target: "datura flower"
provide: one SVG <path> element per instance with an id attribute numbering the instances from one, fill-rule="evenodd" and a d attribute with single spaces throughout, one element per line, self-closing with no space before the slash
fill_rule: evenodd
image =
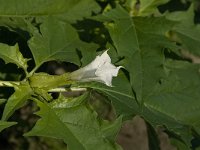
<path id="1" fill-rule="evenodd" d="M 117 76 L 119 70 L 122 66 L 117 67 L 115 66 L 111 63 L 111 59 L 109 55 L 108 56 L 107 51 L 106 51 L 101 55 L 97 56 L 91 63 L 84 67 L 71 73 L 71 75 L 70 75 L 72 80 L 75 80 L 79 82 L 84 82 L 95 81 L 103 83 L 107 85 L 108 86 L 112 86 L 112 78 Z"/>

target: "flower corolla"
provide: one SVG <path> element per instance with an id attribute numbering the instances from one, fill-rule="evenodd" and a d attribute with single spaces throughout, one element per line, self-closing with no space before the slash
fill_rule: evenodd
<path id="1" fill-rule="evenodd" d="M 91 63 L 86 66 L 75 71 L 71 73 L 71 79 L 74 80 L 81 82 L 85 82 L 94 81 L 100 82 L 105 84 L 108 86 L 112 86 L 112 78 L 117 76 L 119 71 L 119 70 L 122 66 L 117 67 L 115 66 L 111 63 L 111 59 L 109 55 L 108 56 L 107 51 L 106 51 L 101 55 L 97 56 Z"/>

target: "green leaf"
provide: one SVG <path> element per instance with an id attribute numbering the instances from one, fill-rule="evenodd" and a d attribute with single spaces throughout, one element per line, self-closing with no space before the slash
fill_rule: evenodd
<path id="1" fill-rule="evenodd" d="M 170 138 L 170 141 L 172 145 L 176 146 L 177 150 L 187 150 L 191 148 L 189 147 L 179 140 L 175 138 Z"/>
<path id="2" fill-rule="evenodd" d="M 168 128 L 173 131 L 179 136 L 182 137 L 185 143 L 190 144 L 191 136 L 191 132 L 192 134 L 191 128 L 194 128 L 199 135 L 200 131 L 200 124 L 198 120 L 200 113 L 200 104 L 199 100 L 200 94 L 200 75 L 199 70 L 200 66 L 192 64 L 186 62 L 176 61 L 167 61 L 166 66 L 165 65 L 168 74 L 167 77 L 160 81 L 162 82 L 156 86 L 154 94 L 150 95 L 147 99 L 145 99 L 144 105 L 149 111 L 144 110 L 144 115 L 151 123 L 156 124 L 164 124 Z M 154 115 L 155 119 L 152 119 Z"/>
<path id="3" fill-rule="evenodd" d="M 182 44 L 182 49 L 186 50 L 196 55 L 200 56 L 200 49 L 199 51 L 200 43 L 200 25 L 195 25 L 194 22 L 194 9 L 192 4 L 189 9 L 186 11 L 179 11 L 171 13 L 167 15 L 167 18 L 171 20 L 179 21 L 179 24 L 175 25 L 177 26 L 174 26 L 173 30 L 176 34 L 178 38 L 179 39 L 173 39 Z"/>
<path id="4" fill-rule="evenodd" d="M 137 101 L 142 104 L 143 99 L 151 92 L 153 88 L 159 81 L 164 75 L 163 62 L 164 64 L 164 54 L 163 49 L 166 48 L 172 49 L 176 48 L 175 43 L 170 42 L 165 36 L 165 33 L 173 27 L 174 23 L 175 22 L 169 21 L 162 17 L 154 18 L 153 17 L 145 18 L 141 17 L 132 19 L 126 11 L 122 7 L 118 6 L 117 8 L 107 13 L 105 13 L 103 17 L 109 20 L 109 19 L 114 21 L 113 25 L 112 23 L 108 24 L 107 27 L 111 36 L 114 45 L 120 57 L 124 58 L 121 64 L 129 71 L 130 75 L 130 81 L 133 88 L 136 93 Z"/>
<path id="5" fill-rule="evenodd" d="M 102 125 L 101 129 L 102 127 L 102 131 L 105 137 L 109 139 L 110 141 L 115 142 L 116 138 L 120 128 L 121 128 L 122 122 L 122 116 L 118 117 L 114 122 L 104 121 L 103 121 Z"/>
<path id="6" fill-rule="evenodd" d="M 79 46 L 80 41 L 78 35 L 75 30 L 70 24 L 60 21 L 53 17 L 48 17 L 40 27 L 40 29 L 41 35 L 38 30 L 35 29 L 35 33 L 34 31 L 33 36 L 28 43 L 34 58 L 36 65 L 36 67 L 38 67 L 43 63 L 47 61 L 54 60 L 58 60 L 70 62 L 77 64 L 80 64 L 78 55 L 77 54 L 76 50 Z"/>
<path id="7" fill-rule="evenodd" d="M 14 112 L 16 110 L 23 106 L 28 99 L 31 95 L 33 91 L 32 90 L 30 86 L 29 87 L 28 83 L 23 83 L 25 84 L 17 85 L 13 88 L 15 88 L 15 92 L 10 96 L 5 106 L 2 117 L 2 120 L 7 120 Z"/>
<path id="8" fill-rule="evenodd" d="M 97 54 L 96 55 L 96 51 L 98 47 L 98 45 L 93 43 L 82 43 L 80 47 L 81 52 L 82 56 L 81 61 L 82 66 L 81 64 L 82 67 L 88 64 L 94 60 Z"/>
<path id="9" fill-rule="evenodd" d="M 1 121 L 0 119 L 0 132 L 6 128 L 7 128 L 11 126 L 16 124 L 16 122 L 11 122 Z"/>
<path id="10" fill-rule="evenodd" d="M 134 95 L 131 89 L 131 86 L 125 75 L 121 73 L 121 74 L 117 75 L 119 76 L 113 80 L 113 87 L 109 87 L 103 84 L 94 82 L 92 83 L 86 83 L 79 85 L 81 87 L 90 88 L 94 89 L 99 92 L 106 95 L 111 100 L 113 105 L 114 105 L 116 112 L 119 115 L 130 116 L 134 114 L 138 114 L 139 112 L 139 107 L 137 103 Z"/>
<path id="11" fill-rule="evenodd" d="M 10 30 L 16 32 L 17 32 L 21 35 L 19 36 L 22 36 L 22 34 L 20 34 L 19 30 L 16 29 L 20 29 L 25 31 L 29 31 L 28 28 L 27 22 L 31 21 L 30 22 L 34 19 L 32 18 L 24 18 L 14 17 L 10 18 L 5 16 L 3 17 L 0 16 L 0 26 L 2 26 L 6 27 Z"/>
<path id="12" fill-rule="evenodd" d="M 107 26 L 113 42 L 119 56 L 123 58 L 120 63 L 129 71 L 131 85 L 136 95 L 137 100 L 142 104 L 138 114 L 142 115 L 150 123 L 155 126 L 160 125 L 165 125 L 169 130 L 174 132 L 184 140 L 185 144 L 190 145 L 190 141 L 192 137 L 192 133 L 191 128 L 195 128 L 199 134 L 199 128 L 198 117 L 200 116 L 199 111 L 199 86 L 199 71 L 198 73 L 199 66 L 188 63 L 178 63 L 172 62 L 170 65 L 169 61 L 165 62 L 164 52 L 163 49 L 167 48 L 171 50 L 177 50 L 176 44 L 170 41 L 166 38 L 166 33 L 174 27 L 175 23 L 162 17 L 153 17 L 145 18 L 143 17 L 131 18 L 127 12 L 122 8 L 118 6 L 117 8 L 105 14 L 97 19 L 105 21 L 114 21 L 114 23 L 108 23 Z M 160 93 L 161 88 L 163 92 Z M 120 110 L 121 107 L 117 108 Z"/>
<path id="13" fill-rule="evenodd" d="M 18 67 L 23 68 L 26 72 L 27 66 L 28 68 L 27 63 L 27 59 L 25 59 L 19 50 L 19 48 L 17 44 L 13 46 L 10 46 L 6 44 L 0 43 L 0 58 L 2 58 L 5 62 L 6 63 L 13 63 L 17 65 Z"/>
<path id="14" fill-rule="evenodd" d="M 148 140 L 149 150 L 160 150 L 160 139 L 159 141 L 158 136 L 155 130 L 150 124 L 146 122 L 148 136 Z"/>
<path id="15" fill-rule="evenodd" d="M 69 1 L 64 1 L 68 3 L 68 7 L 69 6 L 67 11 L 66 11 L 62 14 L 58 15 L 58 18 L 68 21 L 73 23 L 78 20 L 82 20 L 84 18 L 90 17 L 92 14 L 92 12 L 96 13 L 100 12 L 101 8 L 100 7 L 96 2 L 97 1 L 91 0 L 69 0 L 71 1 L 67 0 Z M 73 6 L 71 7 L 70 8 L 70 3 Z"/>
<path id="16" fill-rule="evenodd" d="M 162 80 L 160 85 L 158 84 L 154 94 L 149 97 L 148 98 L 145 102 L 145 105 L 154 109 L 162 111 L 162 113 L 167 114 L 176 120 L 178 120 L 186 124 L 193 125 L 197 123 L 197 118 L 200 114 L 200 103 L 198 100 L 200 95 L 199 90 L 200 92 L 200 74 L 198 70 L 199 70 L 200 66 L 184 62 L 179 62 L 169 61 L 166 66 L 169 70 L 169 74 L 166 79 Z M 180 106 L 179 109 L 177 109 L 179 105 Z"/>
<path id="17" fill-rule="evenodd" d="M 39 24 L 43 22 L 46 17 L 53 16 L 67 22 L 74 23 L 78 20 L 81 20 L 86 17 L 90 17 L 94 11 L 96 13 L 100 11 L 100 8 L 98 4 L 93 0 L 61 0 L 42 0 L 44 1 L 36 0 L 37 1 L 29 0 L 22 0 L 20 1 L 20 5 L 13 0 L 6 1 L 0 0 L 0 26 L 4 26 L 9 28 L 9 30 L 16 32 L 22 36 L 26 37 L 27 39 L 27 34 L 21 33 L 20 30 L 31 32 L 28 26 L 29 26 L 30 23 L 35 24 L 35 19 L 40 20 Z"/>
<path id="18" fill-rule="evenodd" d="M 149 15 L 155 12 L 156 10 L 157 12 L 157 8 L 158 6 L 166 3 L 170 1 L 168 0 L 140 0 L 140 4 L 139 13 L 140 16 Z"/>
<path id="19" fill-rule="evenodd" d="M 131 13 L 133 13 L 133 15 L 142 16 L 148 16 L 156 12 L 158 12 L 157 6 L 158 8 L 158 6 L 166 3 L 170 1 L 168 0 L 140 0 L 140 2 L 138 5 L 137 0 L 129 0 L 126 2 L 126 6 L 127 6 L 131 9 Z"/>
<path id="20" fill-rule="evenodd" d="M 30 85 L 32 88 L 41 90 L 42 89 L 47 91 L 53 88 L 55 88 L 61 86 L 68 85 L 74 82 L 70 80 L 69 73 L 65 73 L 61 75 L 50 75 L 46 73 L 36 73 L 30 77 L 29 80 Z"/>
<path id="21" fill-rule="evenodd" d="M 4 0 L 0 0 L 0 19 L 5 17 L 10 18 L 10 17 L 15 18 L 24 18 L 29 16 L 45 17 L 49 15 L 55 16 L 59 17 L 68 21 L 74 22 L 74 21 L 82 19 L 84 17 L 90 16 L 93 11 L 97 13 L 100 9 L 96 2 L 92 0 L 64 0 L 42 0 L 44 1 L 38 0 L 21 0 L 20 3 L 19 3 L 14 0 L 9 0 L 5 2 Z"/>
<path id="22" fill-rule="evenodd" d="M 68 98 L 64 97 L 61 93 L 58 98 L 59 99 L 57 99 L 50 103 L 50 106 L 53 108 L 69 108 L 78 106 L 82 104 L 88 96 L 87 94 L 84 94 L 81 96 L 73 98 L 71 97 Z"/>
<path id="23" fill-rule="evenodd" d="M 99 150 L 106 149 L 112 150 L 117 149 L 114 143 L 110 142 L 104 135 L 104 133 L 101 129 L 101 125 L 98 119 L 97 118 L 97 113 L 92 110 L 88 107 L 84 105 L 74 106 L 76 107 L 58 108 L 54 108 L 48 104 L 37 101 L 38 106 L 40 107 L 40 111 L 37 113 L 41 118 L 36 124 L 34 128 L 29 132 L 24 135 L 29 136 L 43 136 L 55 138 L 59 139 L 63 139 L 65 143 L 67 143 L 69 149 L 86 150 L 91 150 L 95 149 Z M 81 97 L 85 99 L 85 96 Z M 57 103 L 56 106 L 58 105 Z"/>

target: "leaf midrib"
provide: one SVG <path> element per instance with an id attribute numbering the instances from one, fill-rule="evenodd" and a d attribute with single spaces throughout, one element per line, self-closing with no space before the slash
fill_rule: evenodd
<path id="1" fill-rule="evenodd" d="M 80 142 L 80 141 L 76 136 L 67 126 L 64 122 L 63 123 L 61 119 L 60 119 L 52 108 L 48 106 L 46 106 L 50 108 L 48 109 L 52 109 L 51 110 L 54 114 L 58 120 L 64 127 L 68 129 L 69 133 L 70 131 L 71 133 L 74 137 L 80 144 L 81 145 L 82 145 L 85 150 L 87 150 L 87 149 L 84 144 Z M 49 114 L 48 116 L 49 112 L 48 113 L 47 111 L 48 115 L 47 113 L 48 119 L 49 120 L 50 119 L 51 121 L 50 116 Z M 48 124 L 45 125 L 48 126 Z M 41 115 L 41 117 L 42 117 L 42 116 Z"/>
<path id="2" fill-rule="evenodd" d="M 126 94 L 116 91 L 104 88 L 95 87 L 91 86 L 87 86 L 90 88 L 96 89 L 104 92 L 105 91 L 114 93 L 127 97 L 132 99 L 135 100 L 134 97 L 127 94 Z M 87 87 L 86 85 L 85 87 Z M 83 87 L 84 87 L 84 86 L 83 85 Z"/>

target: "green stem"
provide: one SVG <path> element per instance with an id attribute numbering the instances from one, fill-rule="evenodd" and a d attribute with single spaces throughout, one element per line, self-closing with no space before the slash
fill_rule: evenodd
<path id="1" fill-rule="evenodd" d="M 62 75 L 51 75 L 44 73 L 37 73 L 35 74 L 29 78 L 29 82 L 31 87 L 36 88 L 45 89 L 43 90 L 48 90 L 59 87 L 60 86 L 70 85 L 71 84 L 75 82 L 71 80 L 69 75 L 70 74 L 66 73 Z"/>
<path id="2" fill-rule="evenodd" d="M 20 85 L 20 82 L 18 81 L 19 82 L 15 81 L 0 81 L 0 87 L 14 87 L 14 85 Z"/>
<path id="3" fill-rule="evenodd" d="M 49 92 L 70 92 L 68 91 L 77 92 L 83 92 L 88 90 L 85 88 L 66 88 L 68 89 L 61 87 L 59 88 L 50 89 Z"/>
<path id="4" fill-rule="evenodd" d="M 84 88 L 74 88 L 76 87 L 70 88 L 61 87 L 57 88 L 53 88 L 48 91 L 51 92 L 66 92 L 70 91 L 74 92 L 77 91 L 75 92 L 79 91 L 82 92 L 80 91 L 85 91 L 88 89 Z M 21 82 L 17 81 L 0 81 L 0 87 L 14 87 L 14 85 L 20 85 Z"/>
<path id="5" fill-rule="evenodd" d="M 34 69 L 33 67 L 33 70 L 30 70 L 32 71 L 27 74 L 27 78 L 31 77 L 39 67 L 35 67 Z"/>

